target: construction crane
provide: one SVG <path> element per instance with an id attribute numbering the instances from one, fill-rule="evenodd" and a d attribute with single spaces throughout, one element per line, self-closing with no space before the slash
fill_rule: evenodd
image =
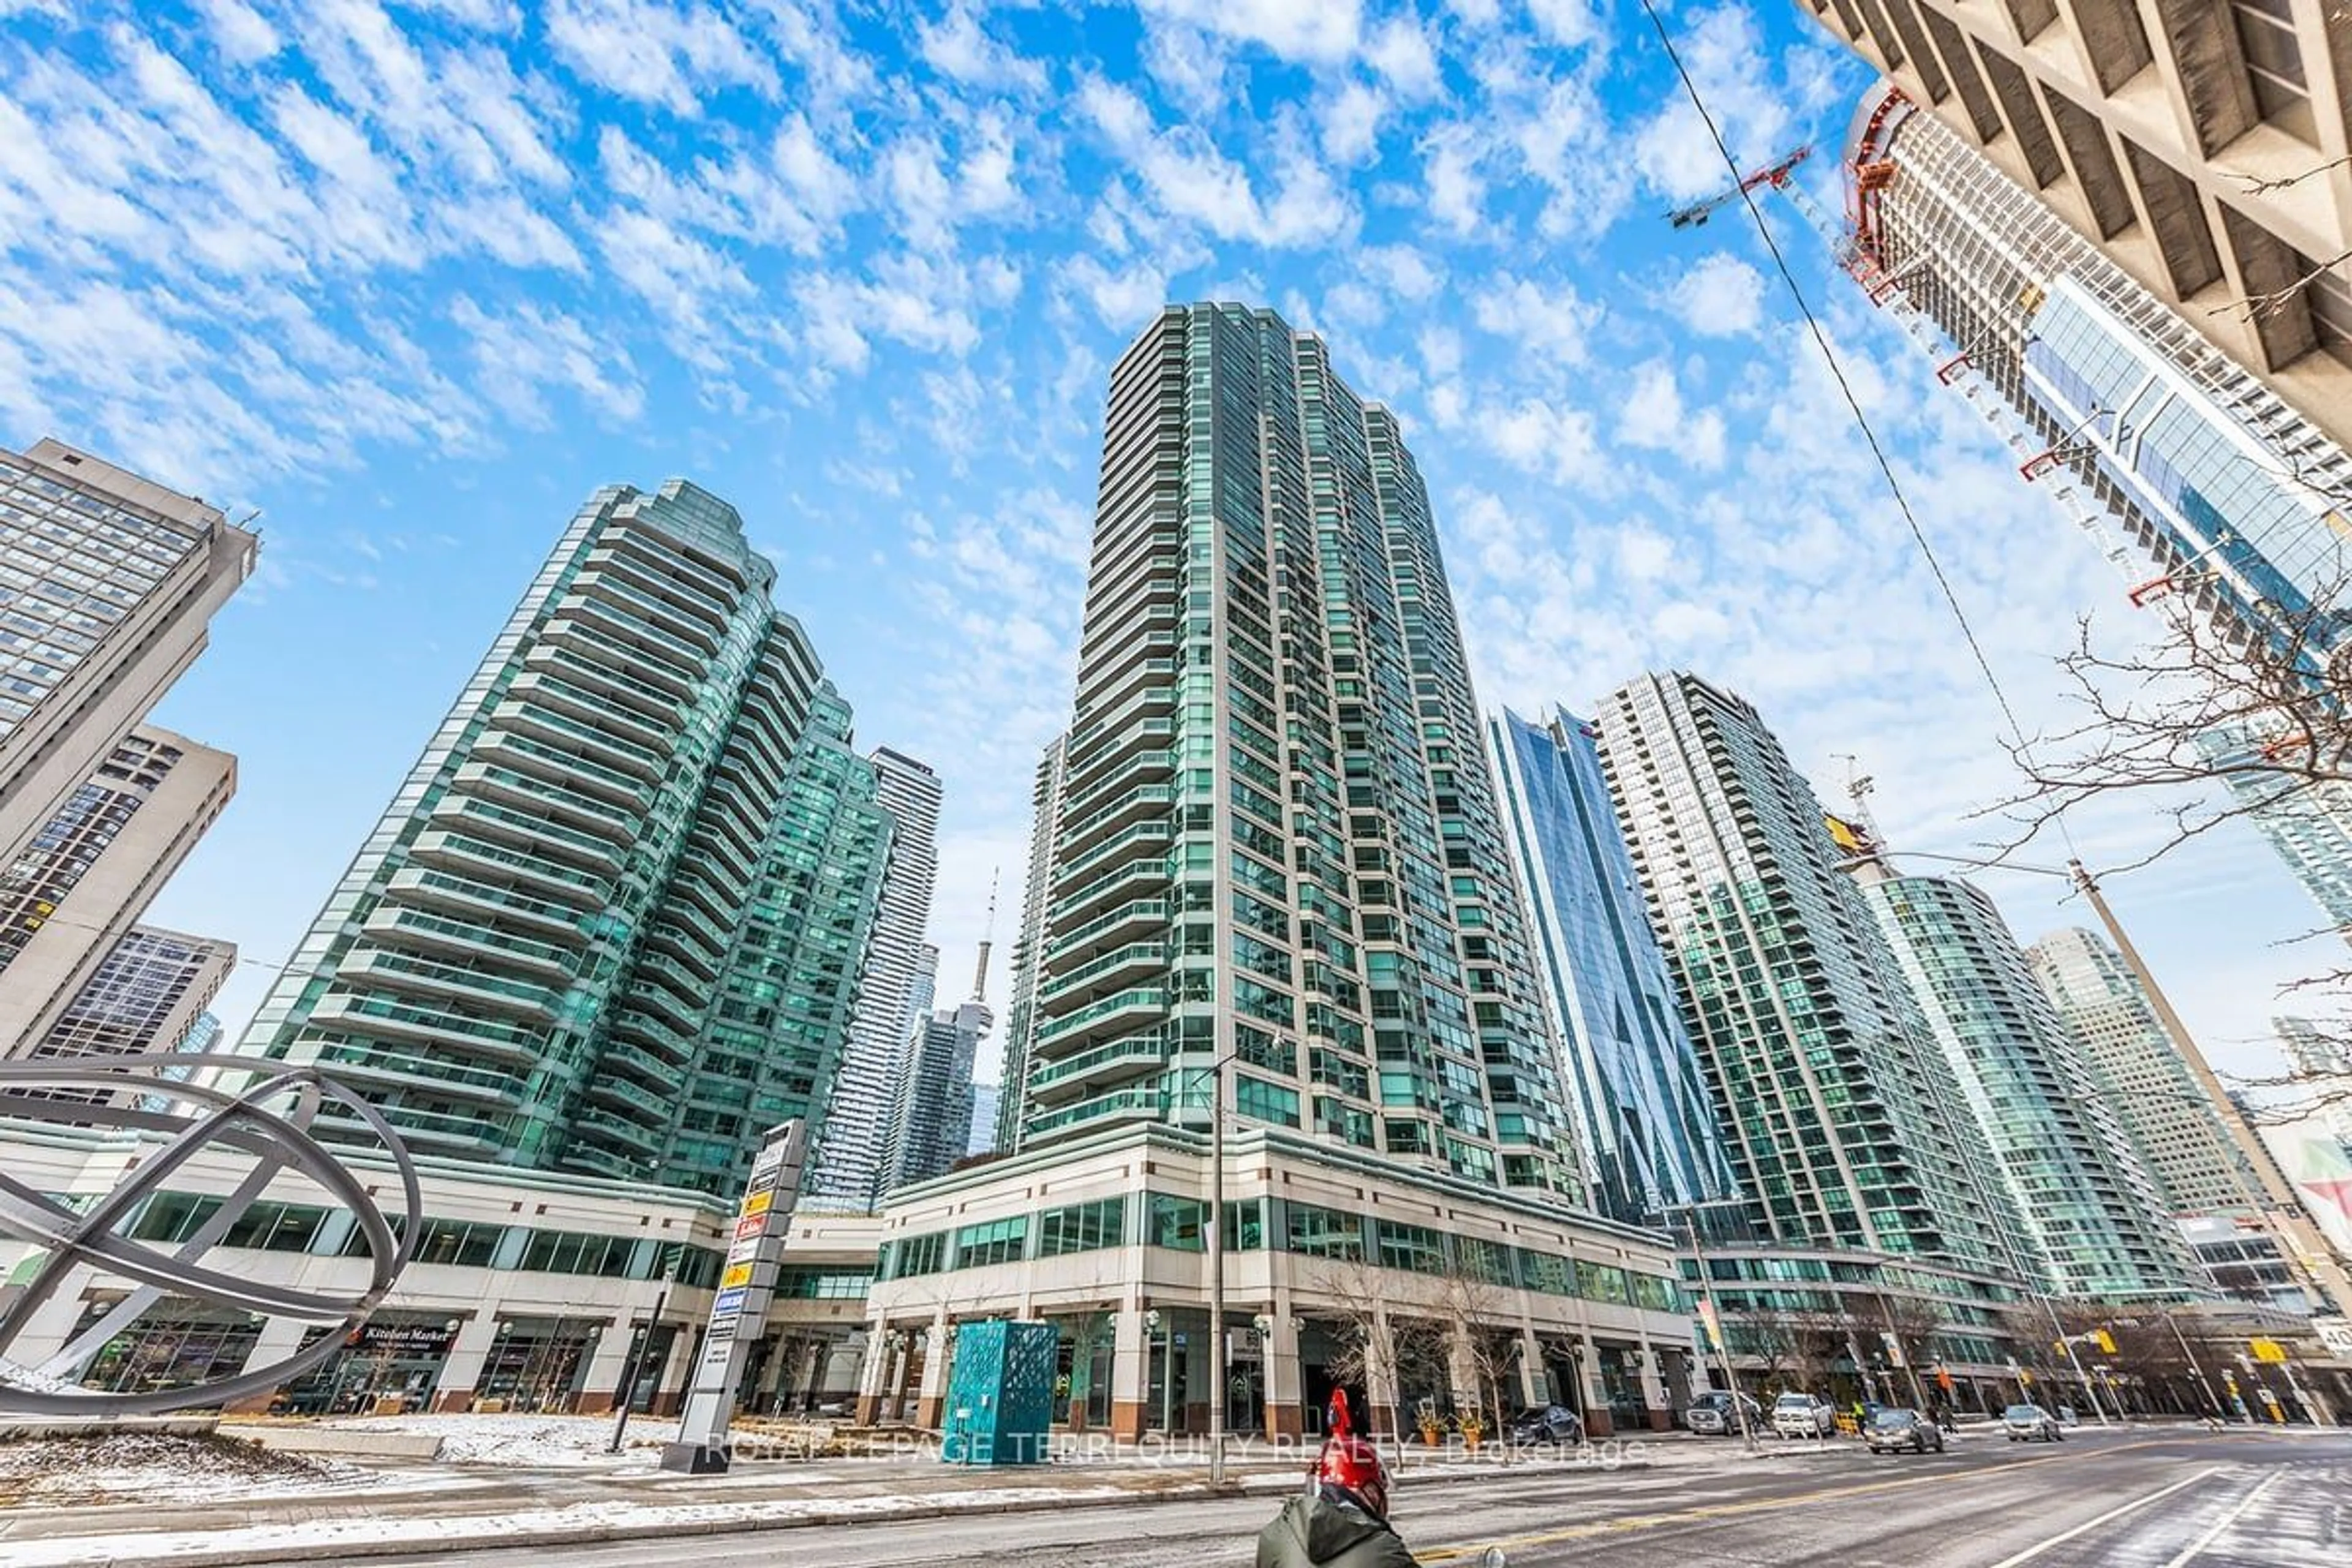
<path id="1" fill-rule="evenodd" d="M 1679 209 L 1668 215 L 1670 224 L 1676 228 L 1703 226 L 1717 211 L 1760 186 L 1780 189 L 1785 187 L 1794 170 L 1811 156 L 1814 148 L 1808 142 L 1776 162 L 1748 175 L 1736 185 L 1714 196 Z"/>

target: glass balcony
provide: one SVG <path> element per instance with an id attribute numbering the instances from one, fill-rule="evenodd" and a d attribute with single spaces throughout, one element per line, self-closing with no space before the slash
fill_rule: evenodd
<path id="1" fill-rule="evenodd" d="M 1172 786 L 1162 784 L 1143 784 L 1133 788 L 1063 828 L 1056 837 L 1055 849 L 1066 858 L 1098 840 L 1104 833 L 1173 803 L 1176 795 Z"/>
<path id="2" fill-rule="evenodd" d="M 372 949 L 360 952 L 346 960 L 340 974 L 355 983 L 374 982 L 389 989 L 451 996 L 515 1015 L 552 1018 L 557 994 L 546 985 L 500 978 L 499 973 L 465 968 L 397 952 Z"/>
<path id="3" fill-rule="evenodd" d="M 1175 826 L 1171 821 L 1146 821 L 1135 824 L 1103 840 L 1083 855 L 1065 858 L 1055 869 L 1055 880 L 1089 878 L 1102 868 L 1147 854 L 1163 859 L 1175 837 Z"/>
<path id="4" fill-rule="evenodd" d="M 1167 886 L 1173 875 L 1165 856 L 1123 865 L 1094 881 L 1072 889 L 1054 891 L 1049 906 L 1055 923 L 1085 920 L 1110 901 Z"/>
<path id="5" fill-rule="evenodd" d="M 560 892 L 576 889 L 601 906 L 611 886 L 607 878 L 446 829 L 433 829 L 421 834 L 410 851 L 412 859 L 425 865 L 447 864 L 457 868 L 478 868 L 541 884 L 547 890 Z"/>
<path id="6" fill-rule="evenodd" d="M 509 845 L 520 855 L 552 859 L 609 874 L 617 873 L 625 857 L 625 840 L 618 842 L 562 826 L 474 795 L 452 795 L 443 797 L 427 819 L 441 828 L 467 830 L 471 836 Z"/>
<path id="7" fill-rule="evenodd" d="M 525 772 L 531 772 L 593 795 L 635 817 L 642 817 L 651 800 L 650 791 L 643 781 L 590 760 L 575 750 L 564 750 L 511 731 L 491 731 L 478 742 L 471 755 L 477 760 L 504 763 Z"/>
<path id="8" fill-rule="evenodd" d="M 558 744 L 568 743 L 585 750 L 592 759 L 648 782 L 662 779 L 669 765 L 670 740 L 663 735 L 645 743 L 541 704 L 509 699 L 492 710 L 493 721 L 523 733 L 542 736 Z"/>
<path id="9" fill-rule="evenodd" d="M 1040 988 L 1040 999 L 1058 999 L 1080 995 L 1146 971 L 1166 967 L 1167 949 L 1164 943 L 1150 941 L 1119 948 L 1064 974 L 1055 975 Z"/>
<path id="10" fill-rule="evenodd" d="M 320 1001 L 311 1016 L 314 1027 L 338 1027 L 361 1036 L 385 1036 L 429 1043 L 455 1053 L 469 1051 L 526 1065 L 534 1064 L 544 1055 L 547 1042 L 544 1032 L 409 1002 L 396 1002 L 382 997 L 335 992 Z"/>
<path id="11" fill-rule="evenodd" d="M 414 865 L 394 874 L 387 885 L 389 900 L 406 905 L 446 909 L 453 906 L 494 916 L 499 920 L 530 925 L 541 935 L 577 935 L 592 911 L 579 904 L 566 904 L 537 898 L 512 887 L 503 887 Z"/>
<path id="12" fill-rule="evenodd" d="M 568 648 L 543 640 L 526 653 L 523 662 L 526 668 L 549 671 L 583 689 L 604 695 L 614 704 L 631 710 L 647 722 L 665 728 L 675 727 L 685 705 L 680 699 L 602 662 L 586 658 Z"/>
<path id="13" fill-rule="evenodd" d="M 1118 731 L 1099 737 L 1084 746 L 1073 746 L 1067 764 L 1068 787 L 1073 795 L 1093 783 L 1096 776 L 1147 747 L 1173 756 L 1171 745 L 1177 734 L 1177 721 L 1171 717 L 1139 719 Z"/>
<path id="14" fill-rule="evenodd" d="M 1124 1089 L 1081 1101 L 1065 1110 L 1027 1121 L 1028 1137 L 1040 1137 L 1075 1126 L 1115 1121 L 1156 1121 L 1161 1113 L 1161 1098 L 1156 1089 Z"/>
<path id="15" fill-rule="evenodd" d="M 391 935 L 409 939 L 390 945 L 443 951 L 463 959 L 487 958 L 495 963 L 537 972 L 560 983 L 568 983 L 580 961 L 579 952 L 497 931 L 474 922 L 454 920 L 405 905 L 385 902 L 372 914 L 362 929 L 379 939 Z"/>
<path id="16" fill-rule="evenodd" d="M 1046 947 L 1045 959 L 1049 964 L 1055 959 L 1150 929 L 1164 926 L 1172 915 L 1173 906 L 1163 900 L 1140 900 L 1129 902 L 1096 919 L 1055 935 Z"/>
<path id="17" fill-rule="evenodd" d="M 596 693 L 540 669 L 527 669 L 509 684 L 508 702 L 498 710 L 502 716 L 509 706 L 520 705 L 547 709 L 594 726 L 597 732 L 616 736 L 633 744 L 666 753 L 674 748 L 679 737 L 673 726 L 653 722 Z"/>
<path id="18" fill-rule="evenodd" d="M 629 670 L 639 679 L 680 702 L 693 699 L 702 682 L 700 666 L 675 647 L 674 638 L 622 637 L 588 621 L 560 615 L 547 623 L 541 634 L 543 642 L 592 654 Z M 602 625 L 609 628 L 616 613 L 608 606 L 600 606 Z"/>
<path id="19" fill-rule="evenodd" d="M 1123 1037 L 1052 1062 L 1034 1065 L 1030 1073 L 1028 1092 L 1035 1100 L 1045 1103 L 1064 1102 L 1072 1095 L 1161 1069 L 1167 1059 L 1167 1047 L 1159 1031 L 1152 1030 Z"/>
<path id="20" fill-rule="evenodd" d="M 1081 814 L 1090 815 L 1124 789 L 1134 787 L 1140 782 L 1168 779 L 1172 774 L 1176 760 L 1173 751 L 1163 750 L 1145 752 L 1133 758 L 1126 766 L 1101 774 L 1079 788 L 1066 791 L 1062 807 L 1065 816 L 1075 820 Z"/>
<path id="21" fill-rule="evenodd" d="M 1119 993 L 1066 1015 L 1043 1021 L 1034 1034 L 1033 1050 L 1056 1041 L 1073 1042 L 1104 1036 L 1147 1019 L 1156 1019 L 1168 1010 L 1167 991 L 1159 987 L 1140 987 Z"/>

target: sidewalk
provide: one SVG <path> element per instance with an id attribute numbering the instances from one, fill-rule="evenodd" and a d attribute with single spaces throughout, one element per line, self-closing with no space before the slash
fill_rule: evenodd
<path id="1" fill-rule="evenodd" d="M 1224 1495 L 1283 1495 L 1301 1484 L 1302 1458 L 1236 1453 L 1223 1495 L 1209 1488 L 1204 1465 L 1156 1463 L 1140 1451 L 1039 1467 L 972 1469 L 922 1457 L 742 1463 L 730 1476 L 693 1478 L 663 1473 L 644 1449 L 597 1463 L 508 1469 L 450 1463 L 361 1471 L 325 1489 L 187 1503 L 11 1508 L 0 1516 L 0 1552 L 13 1568 L 53 1568 L 105 1562 L 111 1568 L 223 1568 L 494 1547 L 570 1546 L 634 1539 L 1074 1507 L 1136 1506 Z M 1562 1480 L 1623 1468 L 1711 1463 L 1738 1452 L 1673 1439 L 1638 1441 L 1585 1457 L 1484 1458 L 1406 1451 L 1395 1466 L 1396 1485 L 1407 1488 L 1558 1475 Z"/>

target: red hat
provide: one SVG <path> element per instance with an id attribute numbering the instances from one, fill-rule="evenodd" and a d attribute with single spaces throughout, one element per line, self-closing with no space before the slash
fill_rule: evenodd
<path id="1" fill-rule="evenodd" d="M 1332 1436 L 1323 1444 L 1316 1461 L 1314 1475 L 1319 1485 L 1341 1490 L 1376 1519 L 1386 1520 L 1388 1493 L 1384 1469 L 1376 1449 L 1369 1441 L 1350 1435 Z"/>

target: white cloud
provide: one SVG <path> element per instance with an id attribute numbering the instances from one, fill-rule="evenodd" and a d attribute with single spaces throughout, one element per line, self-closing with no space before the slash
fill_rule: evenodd
<path id="1" fill-rule="evenodd" d="M 1442 77 L 1437 59 L 1428 39 L 1416 19 L 1409 14 L 1394 16 L 1375 29 L 1364 46 L 1363 59 L 1373 70 L 1401 94 L 1410 98 L 1426 98 L 1442 90 Z"/>
<path id="2" fill-rule="evenodd" d="M 1429 206 L 1433 216 L 1461 236 L 1479 234 L 1486 226 L 1484 209 L 1487 185 L 1476 170 L 1480 155 L 1466 127 L 1448 124 L 1430 133 L 1421 143 Z"/>
<path id="3" fill-rule="evenodd" d="M 1146 71 L 1160 86 L 1169 100 L 1197 117 L 1213 117 L 1227 101 L 1229 60 L 1226 47 L 1217 37 L 1193 27 L 1178 25 L 1153 24 L 1146 28 L 1143 60 Z"/>
<path id="4" fill-rule="evenodd" d="M 1592 43 L 1601 34 L 1601 22 L 1591 0 L 1526 0 L 1528 12 L 1539 33 L 1551 42 L 1572 47 Z"/>
<path id="5" fill-rule="evenodd" d="M 1357 50 L 1361 30 L 1361 0 L 1138 0 L 1138 8 L 1151 18 L 1185 23 L 1239 41 L 1259 44 L 1285 58 L 1328 64 L 1342 62 Z"/>
<path id="6" fill-rule="evenodd" d="M 1328 94 L 1318 100 L 1318 116 L 1324 152 L 1335 162 L 1344 166 L 1362 163 L 1376 152 L 1380 127 L 1389 107 L 1385 96 L 1372 85 L 1350 79 L 1335 93 Z"/>
<path id="7" fill-rule="evenodd" d="M 959 3 L 938 22 L 918 22 L 916 31 L 919 51 L 926 61 L 946 77 L 972 86 L 1009 88 L 1029 92 L 1042 90 L 1046 81 L 1044 64 L 1023 57 L 1004 42 L 988 34 L 969 5 Z"/>
<path id="8" fill-rule="evenodd" d="M 1272 157 L 1276 189 L 1262 205 L 1245 168 L 1222 152 L 1203 132 L 1191 124 L 1159 130 L 1150 110 L 1133 91 L 1091 76 L 1081 86 L 1076 105 L 1135 171 L 1164 215 L 1199 226 L 1221 239 L 1250 239 L 1278 248 L 1327 243 L 1352 233 L 1359 218 L 1350 198 L 1308 149 L 1294 117 L 1285 117 Z"/>
<path id="9" fill-rule="evenodd" d="M 1754 333 L 1763 319 L 1762 301 L 1766 279 L 1754 267 L 1725 251 L 1711 252 L 1675 280 L 1665 294 L 1669 308 L 1684 325 L 1704 337 L 1740 336 Z"/>
<path id="10" fill-rule="evenodd" d="M 1082 296 L 1106 329 L 1121 337 L 1137 333 L 1168 301 L 1168 278 L 1157 266 L 1143 262 L 1115 269 L 1090 254 L 1071 258 L 1056 270 L 1062 286 Z"/>
<path id="11" fill-rule="evenodd" d="M 1541 354 L 1561 365 L 1576 365 L 1587 359 L 1590 333 L 1601 316 L 1600 308 L 1584 300 L 1571 285 L 1562 281 L 1549 289 L 1535 281 L 1504 272 L 1472 300 L 1474 320 L 1484 331 L 1511 340 L 1517 346 Z"/>
<path id="12" fill-rule="evenodd" d="M 546 36 L 554 51 L 590 81 L 620 96 L 663 106 L 678 114 L 696 114 L 701 94 L 731 87 L 748 87 L 773 98 L 779 85 L 772 64 L 724 16 L 703 5 L 677 10 L 659 0 L 553 0 L 546 17 Z"/>
<path id="13" fill-rule="evenodd" d="M 1673 453 L 1705 470 L 1722 468 L 1727 453 L 1727 425 L 1721 414 L 1713 407 L 1694 413 L 1685 406 L 1675 370 L 1663 360 L 1653 360 L 1638 368 L 1622 404 L 1619 437 L 1633 445 Z"/>
<path id="14" fill-rule="evenodd" d="M 1433 298 L 1444 284 L 1444 274 L 1419 249 L 1410 245 L 1368 246 L 1355 252 L 1354 260 L 1388 289 L 1417 303 Z"/>
<path id="15" fill-rule="evenodd" d="M 553 422 L 541 391 L 550 385 L 568 387 L 615 422 L 637 419 L 645 408 L 645 391 L 626 353 L 596 340 L 578 319 L 526 301 L 495 317 L 461 294 L 451 307 L 451 320 L 469 337 L 482 395 L 522 426 L 545 428 Z"/>
<path id="16" fill-rule="evenodd" d="M 1601 489 L 1609 473 L 1591 414 L 1582 409 L 1530 396 L 1509 407 L 1486 411 L 1477 421 L 1482 435 L 1498 454 L 1526 471 L 1564 487 Z"/>
<path id="17" fill-rule="evenodd" d="M 203 0 L 203 10 L 215 43 L 227 58 L 239 65 L 252 65 L 277 53 L 283 45 L 275 28 L 244 0 Z"/>

